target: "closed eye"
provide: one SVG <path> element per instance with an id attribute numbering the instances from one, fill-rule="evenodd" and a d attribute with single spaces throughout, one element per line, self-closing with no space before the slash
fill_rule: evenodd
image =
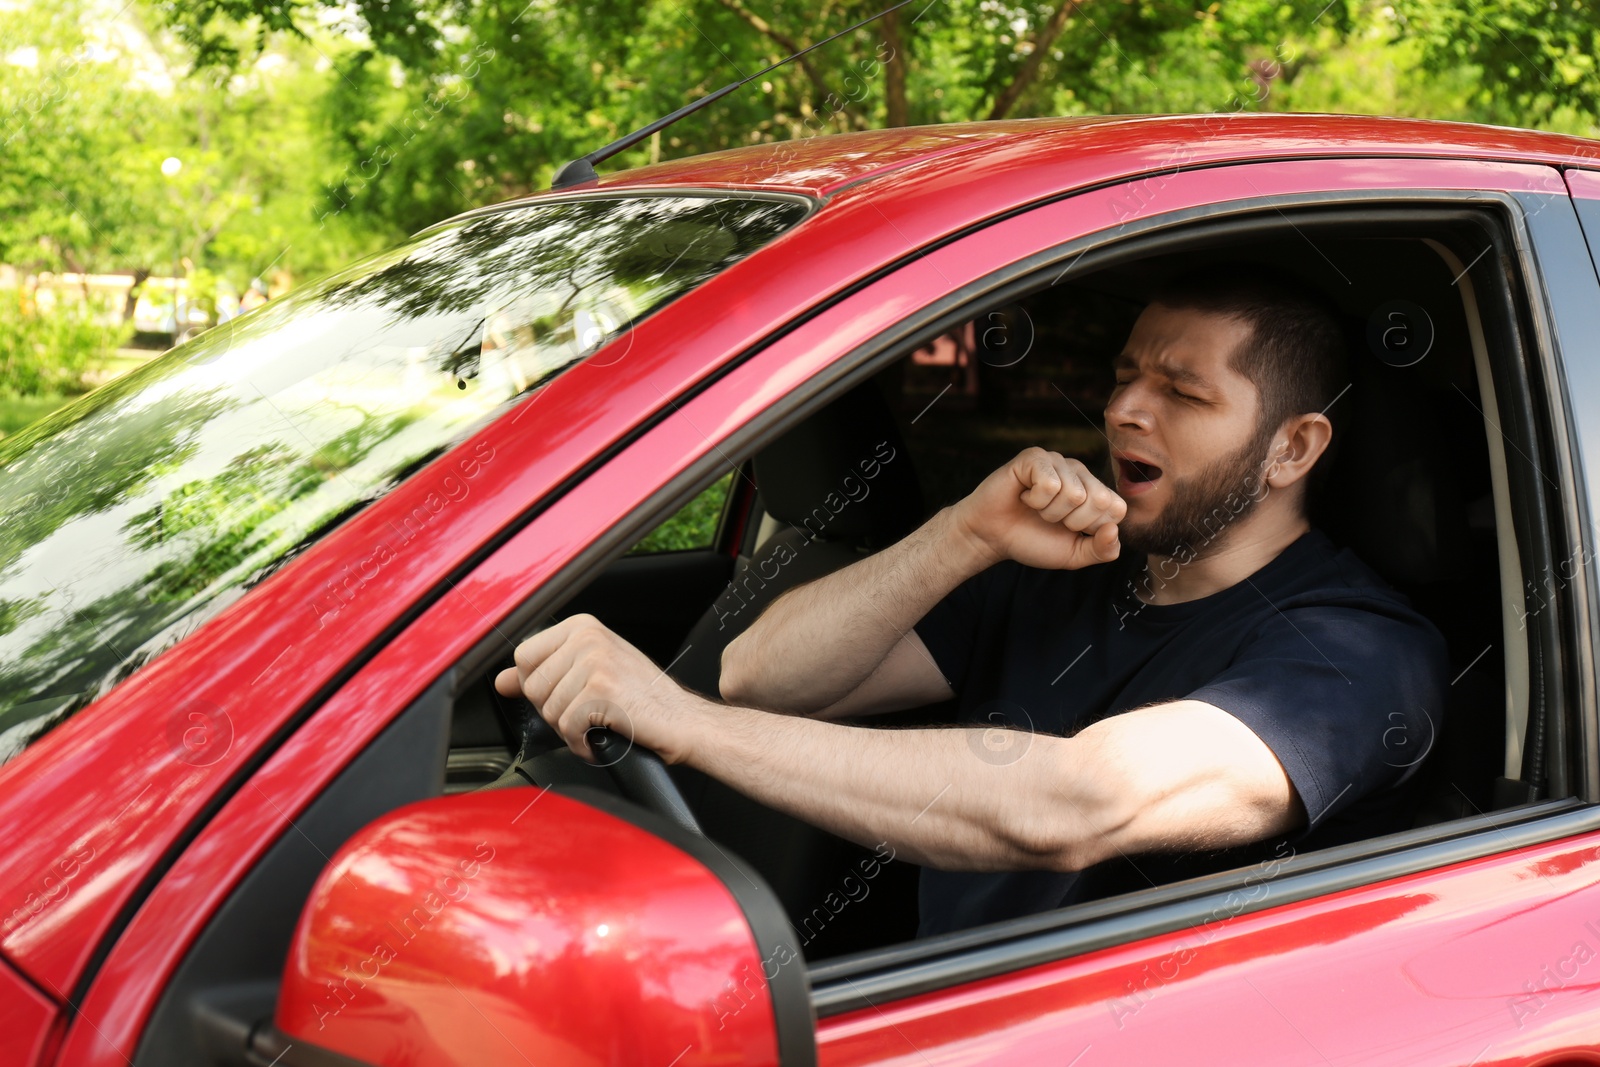
<path id="1" fill-rule="evenodd" d="M 1199 403 L 1207 403 L 1204 398 L 1197 395 L 1188 393 L 1174 386 L 1169 389 L 1174 395 L 1182 399 Z M 1115 388 L 1120 388 L 1132 383 L 1135 378 L 1118 376 L 1115 380 Z"/>

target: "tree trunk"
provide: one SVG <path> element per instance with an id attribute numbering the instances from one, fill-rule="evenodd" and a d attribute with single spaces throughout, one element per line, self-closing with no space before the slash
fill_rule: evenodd
<path id="1" fill-rule="evenodd" d="M 66 245 L 60 245 L 60 255 L 70 271 L 78 274 L 85 307 L 88 306 L 90 293 L 88 281 L 88 271 L 86 265 L 78 259 Z"/>
<path id="2" fill-rule="evenodd" d="M 124 322 L 131 320 L 134 314 L 139 293 L 142 286 L 149 277 L 151 272 L 143 267 L 135 269 L 133 282 L 129 289 L 125 299 L 122 318 Z"/>
<path id="3" fill-rule="evenodd" d="M 1079 5 L 1080 0 L 1063 0 L 1062 4 L 1032 38 L 1033 47 L 1011 82 L 998 94 L 988 116 L 991 120 L 1004 118 L 1035 79 L 1049 50 Z"/>

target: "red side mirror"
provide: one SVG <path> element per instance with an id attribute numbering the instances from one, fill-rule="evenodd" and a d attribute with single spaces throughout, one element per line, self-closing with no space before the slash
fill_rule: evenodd
<path id="1" fill-rule="evenodd" d="M 341 848 L 319 879 L 301 916 L 291 947 L 273 1026 L 257 1033 L 252 1052 L 287 1067 L 353 1060 L 376 1067 L 476 1067 L 487 1064 L 637 1064 L 643 1067 L 690 1067 L 697 1064 L 815 1064 L 814 1020 L 803 958 L 780 904 L 758 876 L 705 841 L 599 792 L 510 788 L 435 799 L 401 808 L 366 827 Z"/>

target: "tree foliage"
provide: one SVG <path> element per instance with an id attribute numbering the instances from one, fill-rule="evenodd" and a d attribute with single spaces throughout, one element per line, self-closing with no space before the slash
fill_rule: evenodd
<path id="1" fill-rule="evenodd" d="M 543 189 L 560 165 L 886 7 L 885 0 L 828 0 L 820 5 L 789 0 L 417 0 L 398 24 L 394 0 L 284 4 L 263 0 L 166 0 L 162 9 L 196 50 L 196 63 L 242 62 L 275 33 L 315 40 L 335 11 L 355 22 L 332 61 L 338 75 L 327 95 L 325 113 L 344 155 L 341 177 L 328 189 L 328 210 L 386 219 L 412 230 L 454 210 Z M 1085 3 L 1072 0 L 918 0 L 719 101 L 611 162 L 613 166 L 848 129 L 1049 114 L 1130 111 L 1201 111 L 1260 106 L 1273 82 L 1293 78 L 1289 42 L 1320 23 L 1343 34 L 1352 22 L 1344 6 L 1287 0 Z"/>
<path id="2" fill-rule="evenodd" d="M 139 209 L 153 200 L 160 159 L 151 160 L 136 91 L 127 87 L 125 74 L 87 57 L 87 42 L 70 3 L 60 14 L 32 6 L 0 11 L 0 39 L 28 44 L 0 65 L 0 141 L 4 146 L 5 167 L 0 167 L 0 256 L 7 262 L 73 269 L 93 268 L 115 259 L 139 259 L 153 255 L 161 222 Z M 104 179 L 108 171 L 123 176 L 118 182 Z"/>
<path id="3" fill-rule="evenodd" d="M 1492 120 L 1515 125 L 1548 125 L 1583 130 L 1600 116 L 1600 82 L 1597 78 L 1597 57 L 1600 53 L 1600 21 L 1591 0 L 1480 0 L 1469 5 L 1451 0 L 1398 0 L 1394 8 L 1404 35 L 1421 45 L 1421 65 L 1431 74 L 1446 76 L 1469 72 L 1476 77 L 1467 99 Z"/>
<path id="4" fill-rule="evenodd" d="M 558 166 L 880 10 L 884 0 L 138 0 L 123 14 L 148 43 L 143 55 L 101 39 L 84 0 L 36 1 L 0 9 L 0 38 L 26 44 L 0 66 L 0 104 L 9 166 L 0 171 L 0 257 L 23 266 L 160 271 L 182 257 L 239 285 L 275 266 L 317 274 L 456 212 L 544 189 Z M 1281 109 L 1394 113 L 1592 132 L 1600 104 L 1594 68 L 1598 30 L 1583 0 L 1229 0 L 918 0 L 752 83 L 604 164 L 613 169 L 736 146 L 887 126 L 1052 115 Z M 166 156 L 184 161 L 177 176 L 160 173 Z"/>
<path id="5" fill-rule="evenodd" d="M 390 227 L 355 217 L 320 226 L 309 209 L 338 170 L 320 109 L 328 76 L 314 69 L 319 53 L 307 42 L 282 41 L 271 61 L 236 70 L 214 65 L 194 69 L 190 54 L 155 25 L 144 27 L 139 6 L 124 9 L 118 35 L 109 33 L 81 0 L 0 8 L 0 39 L 21 45 L 0 66 L 0 121 L 7 165 L 0 169 L 0 260 L 28 270 L 133 270 L 137 274 L 170 273 L 183 259 L 248 277 L 284 261 L 302 270 L 323 271 L 390 239 Z M 161 170 L 168 157 L 181 161 L 175 174 Z"/>

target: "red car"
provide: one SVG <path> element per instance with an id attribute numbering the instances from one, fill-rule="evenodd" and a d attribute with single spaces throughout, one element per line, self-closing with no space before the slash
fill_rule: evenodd
<path id="1" fill-rule="evenodd" d="M 1600 783 L 1594 501 L 1600 500 L 1600 142 L 1499 128 L 1339 116 L 1216 115 L 1010 121 L 833 136 L 677 160 L 460 216 L 356 267 L 216 329 L 0 444 L 0 826 L 0 1062 L 8 1064 L 737 1064 L 1000 1063 L 1543 1064 L 1600 1062 Z M 638 750 L 600 768 L 540 741 L 491 681 L 526 634 L 573 612 L 592 612 L 686 686 L 715 696 L 720 649 L 779 592 L 891 543 L 1029 444 L 1095 460 L 1111 360 L 1153 284 L 1177 270 L 1243 258 L 1273 265 L 1327 291 L 1367 343 L 1323 526 L 1409 595 L 1449 640 L 1452 684 L 1445 729 L 1383 739 L 1420 784 L 1410 830 L 918 941 L 914 866 L 807 827 Z"/>

